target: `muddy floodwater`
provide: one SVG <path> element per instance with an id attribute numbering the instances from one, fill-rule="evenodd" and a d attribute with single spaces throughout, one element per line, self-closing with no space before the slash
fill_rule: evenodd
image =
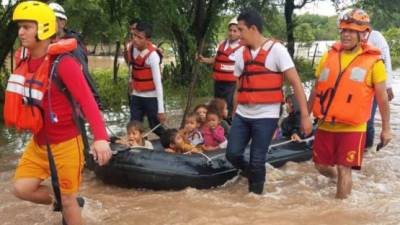
<path id="1" fill-rule="evenodd" d="M 148 190 L 126 189 L 105 185 L 95 177 L 94 173 L 90 171 L 85 171 L 83 182 L 80 193 L 87 201 L 82 213 L 86 225 L 126 225 L 131 224 L 146 225 L 150 224 L 159 225 L 232 225 L 237 224 L 250 225 L 254 224 L 295 225 L 299 224 L 312 225 L 392 225 L 400 224 L 400 139 L 399 135 L 400 125 L 400 80 L 395 80 L 394 85 L 396 98 L 391 102 L 391 121 L 393 132 L 393 139 L 390 145 L 378 152 L 370 150 L 365 154 L 362 171 L 353 171 L 353 192 L 347 200 L 338 200 L 334 199 L 336 187 L 334 182 L 318 174 L 310 161 L 302 163 L 288 163 L 283 167 L 279 169 L 268 167 L 264 195 L 260 196 L 247 193 L 247 181 L 239 177 L 227 183 L 223 186 L 209 190 L 198 190 L 190 188 L 180 191 L 154 191 Z M 60 214 L 52 212 L 49 206 L 36 205 L 16 199 L 11 193 L 12 180 L 16 163 L 21 151 L 24 136 L 16 137 L 5 132 L 0 142 L 0 224 L 5 225 L 62 224 Z M 376 121 L 376 143 L 379 136 L 381 120 L 378 114 Z M 117 130 L 118 126 L 114 124 L 111 128 Z"/>

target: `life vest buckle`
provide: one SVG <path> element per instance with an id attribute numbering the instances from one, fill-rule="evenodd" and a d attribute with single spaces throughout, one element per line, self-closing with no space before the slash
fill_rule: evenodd
<path id="1" fill-rule="evenodd" d="M 53 124 L 58 122 L 58 119 L 55 113 L 54 112 L 50 112 L 50 119 L 52 124 L 53 122 Z"/>

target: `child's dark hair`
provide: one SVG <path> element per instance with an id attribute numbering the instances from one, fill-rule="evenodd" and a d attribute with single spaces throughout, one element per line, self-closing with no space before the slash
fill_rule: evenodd
<path id="1" fill-rule="evenodd" d="M 264 20 L 262 16 L 260 15 L 258 11 L 253 8 L 246 8 L 248 9 L 244 9 L 239 15 L 237 19 L 239 21 L 244 21 L 244 22 L 249 29 L 252 25 L 256 26 L 256 27 L 261 34 L 263 32 Z"/>
<path id="2" fill-rule="evenodd" d="M 196 106 L 193 111 L 195 113 L 198 109 L 203 108 L 207 109 L 207 105 L 204 104 L 200 104 Z"/>
<path id="3" fill-rule="evenodd" d="M 289 94 L 285 97 L 285 101 L 286 103 L 290 100 L 294 111 L 296 112 L 300 112 L 300 107 L 296 99 L 294 94 Z"/>
<path id="4" fill-rule="evenodd" d="M 292 101 L 294 97 L 294 94 L 287 94 L 285 98 L 285 102 L 289 102 L 287 101 L 290 100 Z"/>
<path id="5" fill-rule="evenodd" d="M 141 133 L 142 133 L 144 132 L 144 128 L 141 122 L 136 120 L 133 120 L 129 122 L 126 127 L 126 128 L 129 133 L 129 130 L 133 129 L 137 130 Z"/>
<path id="6" fill-rule="evenodd" d="M 208 106 L 207 110 L 211 110 L 215 109 L 219 114 L 219 117 L 222 118 L 223 118 L 224 114 L 224 110 L 226 106 L 227 108 L 227 104 L 225 100 L 221 98 L 215 98 L 213 99 L 212 99 Z"/>
<path id="7" fill-rule="evenodd" d="M 140 19 L 136 17 L 134 18 L 133 18 L 129 21 L 129 25 L 134 25 L 136 23 L 137 24 L 140 20 Z"/>
<path id="8" fill-rule="evenodd" d="M 177 136 L 178 132 L 178 130 L 176 129 L 167 129 L 160 138 L 161 143 L 164 148 L 169 148 L 171 144 L 174 144 L 175 142 L 175 137 Z"/>
<path id="9" fill-rule="evenodd" d="M 209 108 L 208 107 L 206 117 L 208 117 L 210 115 L 215 115 L 221 120 L 222 117 L 221 116 L 217 109 L 216 109 L 213 107 Z"/>
<path id="10" fill-rule="evenodd" d="M 197 123 L 200 124 L 202 123 L 200 116 L 194 112 L 191 113 L 190 113 L 185 117 L 185 121 L 189 119 L 190 118 L 194 118 Z"/>
<path id="11" fill-rule="evenodd" d="M 137 22 L 136 30 L 139 32 L 143 32 L 145 34 L 146 38 L 151 38 L 152 36 L 152 27 L 149 23 L 142 21 L 138 21 L 140 22 Z"/>

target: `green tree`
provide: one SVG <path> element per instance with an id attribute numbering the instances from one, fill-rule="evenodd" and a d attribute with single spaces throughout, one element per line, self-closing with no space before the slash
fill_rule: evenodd
<path id="1" fill-rule="evenodd" d="M 311 27 L 311 31 L 313 34 L 315 38 L 315 40 L 333 40 L 337 39 L 338 30 L 337 29 L 336 20 L 337 16 L 326 17 L 328 16 L 313 15 L 309 14 L 306 14 L 302 15 L 296 16 L 296 23 L 302 25 L 300 24 L 306 23 L 310 25 Z M 298 30 L 296 27 L 295 32 Z"/>
<path id="2" fill-rule="evenodd" d="M 181 85 L 186 85 L 190 83 L 187 103 L 184 115 L 188 112 L 191 106 L 193 91 L 198 83 L 198 77 L 202 66 L 195 63 L 194 60 L 196 53 L 203 53 L 204 44 L 212 42 L 221 12 L 227 7 L 228 0 L 198 0 L 194 1 L 176 0 L 152 0 L 146 1 L 134 0 L 133 3 L 136 7 L 138 14 L 140 18 L 153 23 L 157 33 L 171 41 L 176 48 L 178 59 L 178 75 L 180 79 L 175 80 Z"/>
<path id="3" fill-rule="evenodd" d="M 378 30 L 387 30 L 392 27 L 400 27 L 400 12 L 399 1 L 391 0 L 359 0 L 355 6 L 361 8 L 366 9 L 368 13 L 371 18 L 371 22 L 374 28 Z"/>
<path id="4" fill-rule="evenodd" d="M 6 59 L 7 56 L 11 50 L 13 46 L 17 36 L 17 26 L 16 24 L 11 22 L 11 18 L 12 14 L 14 8 L 11 3 L 13 1 L 9 0 L 8 5 L 4 6 L 0 4 L 0 70 L 4 67 L 4 63 Z"/>
<path id="5" fill-rule="evenodd" d="M 64 0 L 63 6 L 69 18 L 67 26 L 72 29 L 81 33 L 86 43 L 90 43 L 92 45 L 96 45 L 100 43 L 109 44 L 122 40 L 125 34 L 126 18 L 122 17 L 125 15 L 125 11 L 121 10 L 117 12 L 118 8 L 109 1 L 101 0 L 90 0 L 86 1 L 74 0 Z"/>
<path id="6" fill-rule="evenodd" d="M 289 54 L 293 57 L 294 53 L 295 41 L 294 34 L 294 30 L 296 26 L 296 24 L 293 18 L 294 11 L 295 9 L 299 9 L 305 6 L 305 4 L 315 1 L 316 0 L 304 0 L 298 1 L 298 4 L 295 4 L 295 0 L 285 0 L 284 7 L 284 13 L 286 24 L 287 45 L 287 47 Z"/>
<path id="7" fill-rule="evenodd" d="M 394 66 L 399 66 L 400 62 L 400 28 L 394 27 L 392 28 L 391 28 L 385 32 L 384 31 L 384 35 L 390 47 L 390 51 L 392 59 L 392 62 Z"/>
<path id="8" fill-rule="evenodd" d="M 297 41 L 300 42 L 304 43 L 305 46 L 311 46 L 312 42 L 315 41 L 315 37 L 313 33 L 313 30 L 310 24 L 308 23 L 303 23 L 297 26 L 296 27 L 294 31 L 294 36 Z"/>

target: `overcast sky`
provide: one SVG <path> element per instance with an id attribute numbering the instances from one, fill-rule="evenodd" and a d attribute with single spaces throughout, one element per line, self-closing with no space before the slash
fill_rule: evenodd
<path id="1" fill-rule="evenodd" d="M 327 1 L 318 1 L 314 3 L 310 3 L 306 4 L 303 8 L 295 10 L 295 13 L 298 14 L 305 14 L 305 13 L 322 15 L 329 16 L 331 16 L 336 15 L 336 11 L 334 6 L 332 2 L 329 0 Z"/>
<path id="2" fill-rule="evenodd" d="M 312 2 L 307 4 L 302 8 L 298 10 L 294 10 L 296 14 L 305 14 L 305 13 L 322 15 L 327 16 L 333 16 L 337 14 L 334 5 L 331 0 L 320 0 L 318 1 Z M 354 0 L 340 0 L 339 7 L 339 8 L 343 9 L 352 5 L 352 3 L 356 1 Z"/>

